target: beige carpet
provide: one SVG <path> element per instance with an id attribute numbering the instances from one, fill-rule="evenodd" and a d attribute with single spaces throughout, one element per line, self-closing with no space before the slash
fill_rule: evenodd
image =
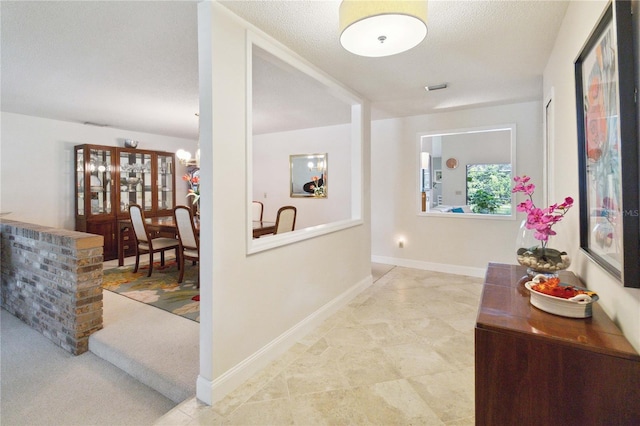
<path id="1" fill-rule="evenodd" d="M 3 309 L 1 313 L 1 333 L 0 337 L 1 357 L 1 397 L 0 422 L 3 426 L 40 425 L 148 425 L 174 407 L 175 403 L 136 380 L 121 370 L 90 352 L 75 357 L 65 351 Z"/>
<path id="2" fill-rule="evenodd" d="M 137 379 L 177 403 L 195 395 L 199 364 L 199 324 L 193 321 L 157 308 L 108 291 L 104 291 L 104 328 L 90 336 L 89 347 L 92 352 L 117 366 Z"/>

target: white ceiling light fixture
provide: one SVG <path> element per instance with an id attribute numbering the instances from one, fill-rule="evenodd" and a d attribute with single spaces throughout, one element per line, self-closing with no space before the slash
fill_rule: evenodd
<path id="1" fill-rule="evenodd" d="M 427 1 L 386 0 L 380 1 L 352 0 L 343 0 L 339 8 L 341 36 L 339 40 L 345 49 L 357 55 L 369 57 L 380 57 L 394 55 L 408 50 L 419 44 L 425 37 L 427 33 Z"/>

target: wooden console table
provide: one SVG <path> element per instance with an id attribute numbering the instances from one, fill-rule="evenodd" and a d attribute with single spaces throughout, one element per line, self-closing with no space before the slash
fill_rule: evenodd
<path id="1" fill-rule="evenodd" d="M 477 425 L 623 425 L 640 424 L 640 357 L 596 301 L 593 307 L 593 317 L 585 319 L 566 318 L 544 312 L 530 305 L 528 290 L 524 287 L 526 268 L 513 265 L 490 263 L 487 270 L 475 330 L 475 405 Z M 560 275 L 562 282 L 583 286 L 573 273 L 565 272 Z"/>

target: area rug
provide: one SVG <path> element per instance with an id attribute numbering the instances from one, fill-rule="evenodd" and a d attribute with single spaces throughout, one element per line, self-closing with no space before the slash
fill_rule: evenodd
<path id="1" fill-rule="evenodd" d="M 199 322 L 199 291 L 197 287 L 198 273 L 198 265 L 193 265 L 189 261 L 185 266 L 185 275 L 182 283 L 178 285 L 179 272 L 176 261 L 168 261 L 161 267 L 159 262 L 154 262 L 152 277 L 147 277 L 148 271 L 148 265 L 141 265 L 137 273 L 133 273 L 133 266 L 126 266 L 105 270 L 102 288 L 146 304 L 153 306 L 194 321 Z"/>

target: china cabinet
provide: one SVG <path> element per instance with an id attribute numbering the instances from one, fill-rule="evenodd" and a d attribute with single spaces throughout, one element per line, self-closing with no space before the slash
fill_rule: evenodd
<path id="1" fill-rule="evenodd" d="M 130 204 L 137 204 L 142 207 L 146 217 L 171 216 L 175 203 L 175 158 L 173 153 L 94 145 L 77 145 L 75 149 L 75 202 L 76 230 L 104 236 L 104 260 L 117 259 L 118 250 L 117 243 L 117 221 L 129 218 L 128 209 Z M 127 251 L 127 255 L 132 254 L 133 244 Z"/>

